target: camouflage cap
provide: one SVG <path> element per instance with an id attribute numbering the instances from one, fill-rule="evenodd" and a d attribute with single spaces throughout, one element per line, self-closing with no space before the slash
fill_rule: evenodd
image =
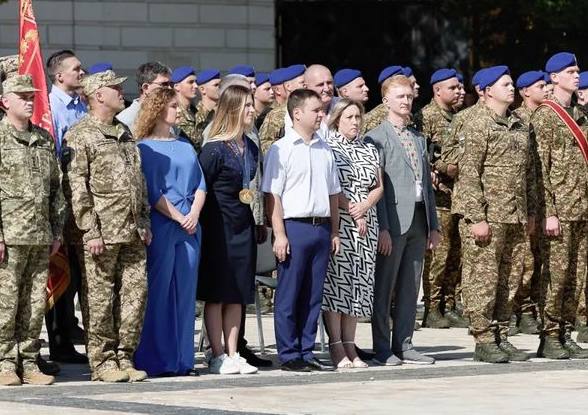
<path id="1" fill-rule="evenodd" d="M 18 55 L 10 55 L 8 56 L 4 56 L 0 57 L 0 72 L 3 72 L 7 79 L 17 74 L 18 68 Z"/>
<path id="2" fill-rule="evenodd" d="M 100 72 L 86 76 L 82 79 L 81 84 L 83 88 L 83 91 L 86 96 L 89 96 L 94 93 L 100 88 L 108 86 L 113 86 L 118 85 L 126 81 L 127 77 L 117 77 L 113 70 L 107 70 L 106 71 Z"/>
<path id="3" fill-rule="evenodd" d="M 16 75 L 10 78 L 5 80 L 2 84 L 3 95 L 10 93 L 20 93 L 35 92 L 40 91 L 34 87 L 32 77 L 28 73 L 23 75 Z"/>

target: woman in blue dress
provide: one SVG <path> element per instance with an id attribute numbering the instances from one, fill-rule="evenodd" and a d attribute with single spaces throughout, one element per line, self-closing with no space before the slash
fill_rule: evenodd
<path id="1" fill-rule="evenodd" d="M 145 177 L 151 210 L 153 240 L 147 251 L 148 297 L 143 329 L 139 346 L 135 354 L 135 367 L 145 370 L 150 376 L 189 375 L 194 369 L 195 296 L 197 284 L 201 242 L 199 218 L 206 196 L 205 180 L 193 147 L 187 140 L 176 137 L 172 132 L 176 119 L 178 103 L 174 91 L 168 88 L 160 88 L 148 95 L 143 102 L 135 128 L 135 136 L 141 140 L 138 145 L 141 155 L 143 173 Z"/>
<path id="2" fill-rule="evenodd" d="M 209 363 L 210 372 L 218 374 L 255 373 L 258 369 L 248 364 L 237 352 L 237 347 L 242 307 L 254 302 L 254 285 L 256 258 L 255 222 L 250 206 L 257 194 L 248 187 L 257 170 L 258 152 L 256 144 L 245 135 L 253 127 L 255 110 L 250 89 L 240 85 L 231 85 L 221 95 L 211 128 L 208 142 L 203 147 L 199 156 L 209 192 L 202 214 L 203 240 L 202 261 L 200 265 L 200 278 L 198 284 L 198 299 L 205 301 L 204 318 L 213 355 Z"/>

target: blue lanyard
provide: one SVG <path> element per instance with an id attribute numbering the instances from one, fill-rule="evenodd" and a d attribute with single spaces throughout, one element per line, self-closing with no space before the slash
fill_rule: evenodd
<path id="1" fill-rule="evenodd" d="M 235 154 L 242 168 L 242 187 L 245 189 L 249 189 L 251 179 L 250 174 L 250 160 L 248 154 L 248 147 L 247 142 L 248 141 L 244 140 L 245 146 L 243 153 L 243 161 L 241 160 L 241 156 L 239 150 L 238 144 L 235 142 L 230 142 L 229 146 Z"/>

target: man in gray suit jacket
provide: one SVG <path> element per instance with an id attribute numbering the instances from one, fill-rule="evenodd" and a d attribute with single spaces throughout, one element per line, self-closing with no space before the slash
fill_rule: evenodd
<path id="1" fill-rule="evenodd" d="M 380 231 L 376 268 L 374 308 L 372 320 L 373 349 L 376 355 L 374 361 L 379 364 L 391 366 L 403 363 L 432 364 L 434 359 L 416 352 L 412 345 L 417 299 L 424 258 L 426 249 L 434 249 L 440 239 L 434 196 L 424 138 L 415 130 L 409 127 L 412 106 L 413 92 L 410 81 L 406 77 L 399 75 L 387 79 L 382 85 L 383 102 L 389 110 L 387 119 L 380 125 L 366 134 L 366 141 L 373 143 L 379 151 L 384 183 L 384 195 L 378 203 L 377 208 Z M 393 292 L 395 300 L 392 340 L 390 334 L 389 313 Z"/>

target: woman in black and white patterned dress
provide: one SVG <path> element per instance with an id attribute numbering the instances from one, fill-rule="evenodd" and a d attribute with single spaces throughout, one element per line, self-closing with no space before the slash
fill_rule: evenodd
<path id="1" fill-rule="evenodd" d="M 362 104 L 348 99 L 340 99 L 331 112 L 327 141 L 333 151 L 339 175 L 342 191 L 339 197 L 340 230 L 341 248 L 339 254 L 331 258 L 324 286 L 323 305 L 324 314 L 330 338 L 330 351 L 333 362 L 339 368 L 366 367 L 366 363 L 357 356 L 354 343 L 357 318 L 371 316 L 373 305 L 374 278 L 378 237 L 378 225 L 375 205 L 383 193 L 383 189 L 377 149 L 372 145 L 363 141 L 359 136 L 364 113 Z"/>

